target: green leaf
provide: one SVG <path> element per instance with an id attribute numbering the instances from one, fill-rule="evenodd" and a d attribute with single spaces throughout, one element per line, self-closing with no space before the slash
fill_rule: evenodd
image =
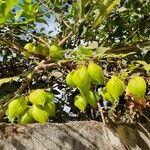
<path id="1" fill-rule="evenodd" d="M 19 19 L 23 12 L 22 8 L 21 10 L 17 10 L 16 12 L 15 19 L 17 21 Z"/>
<path id="2" fill-rule="evenodd" d="M 91 86 L 88 73 L 86 67 L 83 67 L 75 71 L 72 78 L 73 82 L 81 93 L 81 94 L 85 96 L 86 94 L 87 96 L 87 94 L 90 90 L 90 86 Z"/>
<path id="3" fill-rule="evenodd" d="M 102 68 L 96 64 L 91 62 L 90 64 L 89 62 L 88 69 L 87 68 L 89 75 L 91 79 L 91 83 L 98 85 L 100 84 L 101 85 L 105 84 L 104 83 L 104 77 Z"/>
<path id="4" fill-rule="evenodd" d="M 14 5 L 18 5 L 16 4 L 20 1 L 18 0 L 6 0 L 5 6 L 5 10 L 4 14 L 5 16 L 16 6 Z"/>
<path id="5" fill-rule="evenodd" d="M 125 87 L 125 86 L 123 82 L 116 76 L 112 76 L 112 78 L 107 82 L 106 87 L 107 92 L 116 100 L 118 99 L 121 94 L 122 96 L 123 91 L 124 93 Z"/>
<path id="6" fill-rule="evenodd" d="M 120 3 L 120 0 L 104 0 L 102 6 L 101 4 L 101 8 L 102 9 L 96 10 L 95 14 L 96 13 L 93 25 L 94 28 L 97 28 L 102 22 L 103 20 L 104 22 L 104 18 L 114 9 L 114 7 Z"/>
<path id="7" fill-rule="evenodd" d="M 77 0 L 77 2 L 79 9 L 79 18 L 82 19 L 84 15 L 85 9 L 86 0 Z"/>
<path id="8" fill-rule="evenodd" d="M 136 61 L 136 63 L 138 63 L 142 65 L 143 65 L 143 69 L 147 72 L 148 76 L 150 73 L 150 64 L 148 64 L 144 61 Z"/>
<path id="9" fill-rule="evenodd" d="M 74 105 L 80 110 L 84 112 L 87 105 L 88 104 L 86 99 L 84 99 L 86 98 L 80 95 L 77 95 L 74 100 Z"/>
<path id="10" fill-rule="evenodd" d="M 0 86 L 5 83 L 12 82 L 13 81 L 17 81 L 21 78 L 17 76 L 15 77 L 4 78 L 0 79 Z"/>
<path id="11" fill-rule="evenodd" d="M 27 106 L 27 105 L 26 101 L 24 97 L 19 97 L 21 98 L 18 98 L 9 103 L 7 111 L 8 116 L 10 119 L 15 118 L 21 114 L 26 110 Z"/>
<path id="12" fill-rule="evenodd" d="M 145 96 L 146 90 L 146 83 L 144 79 L 142 77 L 138 76 L 134 76 L 129 82 L 127 87 L 127 91 L 134 96 L 135 96 L 139 98 L 143 98 Z"/>
<path id="13" fill-rule="evenodd" d="M 0 25 L 4 23 L 6 19 L 3 14 L 3 13 L 0 12 L 0 19 L 1 17 L 0 21 Z M 1 25 L 0 27 L 2 27 Z"/>
<path id="14" fill-rule="evenodd" d="M 95 109 L 97 108 L 97 100 L 95 96 L 92 91 L 91 92 L 90 90 L 85 98 L 89 104 L 89 105 Z"/>
<path id="15" fill-rule="evenodd" d="M 49 97 L 48 96 L 43 89 L 38 89 L 33 91 L 29 94 L 29 96 L 28 97 L 30 102 L 31 102 L 36 105 L 40 105 L 44 106 L 45 103 Z"/>
<path id="16" fill-rule="evenodd" d="M 36 105 L 33 105 L 32 108 L 32 112 L 31 110 L 32 114 L 32 115 L 35 120 L 40 123 L 46 123 L 47 119 L 48 121 L 49 115 L 47 111 L 43 109 L 44 108 Z"/>
<path id="17" fill-rule="evenodd" d="M 47 20 L 46 22 L 45 18 L 38 18 L 37 17 L 36 22 L 43 23 L 47 25 L 48 25 Z"/>
<path id="18" fill-rule="evenodd" d="M 90 49 L 86 47 L 79 46 L 79 48 L 77 52 L 79 56 L 81 55 L 92 56 L 93 55 L 93 51 Z"/>

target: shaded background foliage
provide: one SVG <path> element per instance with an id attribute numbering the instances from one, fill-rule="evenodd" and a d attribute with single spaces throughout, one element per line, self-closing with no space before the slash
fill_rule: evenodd
<path id="1" fill-rule="evenodd" d="M 73 104 L 74 97 L 79 92 L 73 89 L 73 90 L 66 86 L 65 80 L 64 80 L 68 72 L 76 68 L 79 63 L 87 64 L 91 60 L 102 66 L 106 79 L 108 79 L 115 73 L 128 73 L 127 82 L 131 74 L 138 73 L 142 75 L 147 81 L 147 95 L 149 99 L 150 83 L 149 75 L 150 70 L 143 67 L 144 65 L 140 62 L 150 63 L 150 1 L 148 0 L 121 0 L 120 4 L 115 7 L 109 14 L 104 14 L 98 25 L 93 25 L 97 20 L 97 16 L 103 11 L 104 7 L 101 6 L 101 3 L 95 0 L 91 1 L 84 1 L 84 8 L 80 9 L 79 5 L 79 1 L 61 0 L 50 0 L 41 1 L 43 0 L 35 1 L 26 0 L 20 2 L 18 6 L 14 6 L 14 9 L 7 15 L 7 19 L 3 21 L 0 30 L 0 78 L 19 76 L 19 79 L 15 81 L 13 79 L 8 82 L 0 84 L 0 93 L 1 103 L 5 104 L 7 97 L 16 92 L 27 79 L 27 75 L 32 72 L 35 66 L 37 66 L 41 60 L 46 58 L 42 56 L 38 56 L 34 55 L 26 59 L 23 54 L 24 49 L 23 48 L 25 44 L 30 42 L 47 44 L 54 43 L 60 43 L 64 51 L 66 58 L 62 61 L 58 63 L 62 64 L 58 67 L 48 69 L 36 75 L 25 89 L 24 89 L 22 94 L 26 94 L 28 90 L 40 88 L 49 89 L 55 94 L 56 108 L 57 111 L 56 116 L 52 121 L 61 122 L 71 120 L 94 119 L 98 120 L 100 116 L 95 112 L 91 114 L 91 109 L 88 105 L 86 113 L 81 113 Z M 131 114 L 126 111 L 124 105 L 124 98 L 121 98 L 117 113 L 116 113 L 119 119 L 122 115 L 122 120 L 126 119 L 131 121 Z M 54 23 L 56 31 L 46 30 Z M 92 50 L 90 51 L 96 55 L 91 55 L 84 49 L 85 47 Z M 147 117 L 149 114 L 149 109 L 145 110 Z M 55 22 L 51 23 L 51 18 L 54 18 Z M 81 53 L 76 51 L 81 48 Z M 61 41 L 66 38 L 68 39 L 64 42 Z M 5 10 L 0 10 L 1 14 Z M 139 63 L 135 62 L 140 59 Z M 37 24 L 39 25 L 37 30 Z"/>

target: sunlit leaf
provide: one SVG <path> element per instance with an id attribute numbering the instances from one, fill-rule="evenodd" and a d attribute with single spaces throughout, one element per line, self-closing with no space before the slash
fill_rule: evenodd
<path id="1" fill-rule="evenodd" d="M 15 77 L 4 78 L 0 79 L 0 86 L 5 83 L 12 82 L 13 81 L 17 81 L 21 78 L 17 76 Z"/>
<path id="2" fill-rule="evenodd" d="M 101 9 L 96 11 L 96 14 L 95 19 L 93 25 L 94 28 L 97 28 L 102 22 L 103 20 L 104 22 L 104 18 L 114 9 L 114 7 L 120 3 L 120 0 L 104 0 L 103 3 L 102 8 Z"/>
<path id="3" fill-rule="evenodd" d="M 19 1 L 20 0 L 6 0 L 5 7 L 5 13 L 4 11 L 5 16 L 10 12 Z"/>

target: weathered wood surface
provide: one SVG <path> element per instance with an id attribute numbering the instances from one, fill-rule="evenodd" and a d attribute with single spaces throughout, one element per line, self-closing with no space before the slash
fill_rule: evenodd
<path id="1" fill-rule="evenodd" d="M 112 149 L 119 150 L 130 149 L 137 150 L 141 149 L 142 150 L 150 150 L 150 125 L 144 125 L 146 126 L 138 125 L 128 125 L 122 124 L 111 127 L 103 128 L 103 124 L 95 121 L 82 121 L 80 122 L 71 122 L 63 124 L 50 123 L 45 125 L 34 124 L 28 125 L 18 125 L 0 124 L 0 150 L 108 150 Z"/>

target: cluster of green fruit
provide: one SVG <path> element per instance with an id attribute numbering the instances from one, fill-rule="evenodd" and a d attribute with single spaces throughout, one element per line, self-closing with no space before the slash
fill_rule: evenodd
<path id="1" fill-rule="evenodd" d="M 146 84 L 145 80 L 141 77 L 139 76 L 135 76 L 131 79 L 126 87 L 123 81 L 117 76 L 112 76 L 108 81 L 106 84 L 106 85 L 105 84 L 105 80 L 102 68 L 96 64 L 92 62 L 91 61 L 88 65 L 88 67 L 84 66 L 82 66 L 76 70 L 71 71 L 66 77 L 66 83 L 72 88 L 77 88 L 80 92 L 80 94 L 76 96 L 74 100 L 74 104 L 79 110 L 84 111 L 85 111 L 85 109 L 88 104 L 95 109 L 96 107 L 97 109 L 97 103 L 100 98 L 100 94 L 103 99 L 113 103 L 118 100 L 119 100 L 119 97 L 123 94 L 125 90 L 129 93 L 134 97 L 138 97 L 138 99 L 140 99 L 144 97 L 146 92 Z M 99 93 L 91 90 L 91 85 L 104 85 L 105 86 Z"/>
<path id="2" fill-rule="evenodd" d="M 87 105 L 89 104 L 91 107 L 96 108 L 97 108 L 97 103 L 99 99 L 99 94 L 96 92 L 91 90 L 91 84 L 98 85 L 103 85 L 104 83 L 104 77 L 102 68 L 96 64 L 91 62 L 92 63 L 89 63 L 88 67 L 83 66 L 69 73 L 66 78 L 66 82 L 69 86 L 73 88 L 77 88 L 80 92 L 80 94 L 75 97 L 74 104 L 79 110 L 84 111 Z"/>
<path id="3" fill-rule="evenodd" d="M 121 80 L 116 76 L 112 76 L 110 80 L 106 83 L 106 87 L 104 88 L 103 89 L 100 93 L 104 100 L 110 101 L 111 103 L 115 103 L 114 102 L 119 100 L 119 98 L 124 92 L 125 91 L 126 91 L 126 95 L 129 95 L 135 99 L 133 100 L 140 104 L 144 104 L 145 102 L 144 95 L 145 97 L 146 91 L 146 81 L 141 77 L 136 75 L 131 79 L 130 79 L 126 87 L 124 83 L 122 80 Z"/>
<path id="4" fill-rule="evenodd" d="M 55 61 L 63 59 L 63 51 L 61 47 L 59 45 L 55 44 L 54 44 L 49 47 L 45 46 L 46 45 L 38 44 L 29 43 L 25 45 L 24 48 L 26 50 L 28 50 L 24 52 L 25 56 L 28 57 L 32 54 L 34 54 L 46 56 L 50 57 L 53 61 Z"/>
<path id="5" fill-rule="evenodd" d="M 53 117 L 55 116 L 55 108 L 54 97 L 53 93 L 49 92 L 46 92 L 42 89 L 36 89 L 38 90 L 33 90 L 28 96 L 24 97 L 20 97 L 16 99 L 9 103 L 8 108 L 6 112 L 6 116 L 7 115 L 9 120 L 12 122 L 16 119 L 17 119 L 18 123 L 23 124 L 35 122 L 43 123 L 47 123 L 46 122 L 50 116 Z"/>

